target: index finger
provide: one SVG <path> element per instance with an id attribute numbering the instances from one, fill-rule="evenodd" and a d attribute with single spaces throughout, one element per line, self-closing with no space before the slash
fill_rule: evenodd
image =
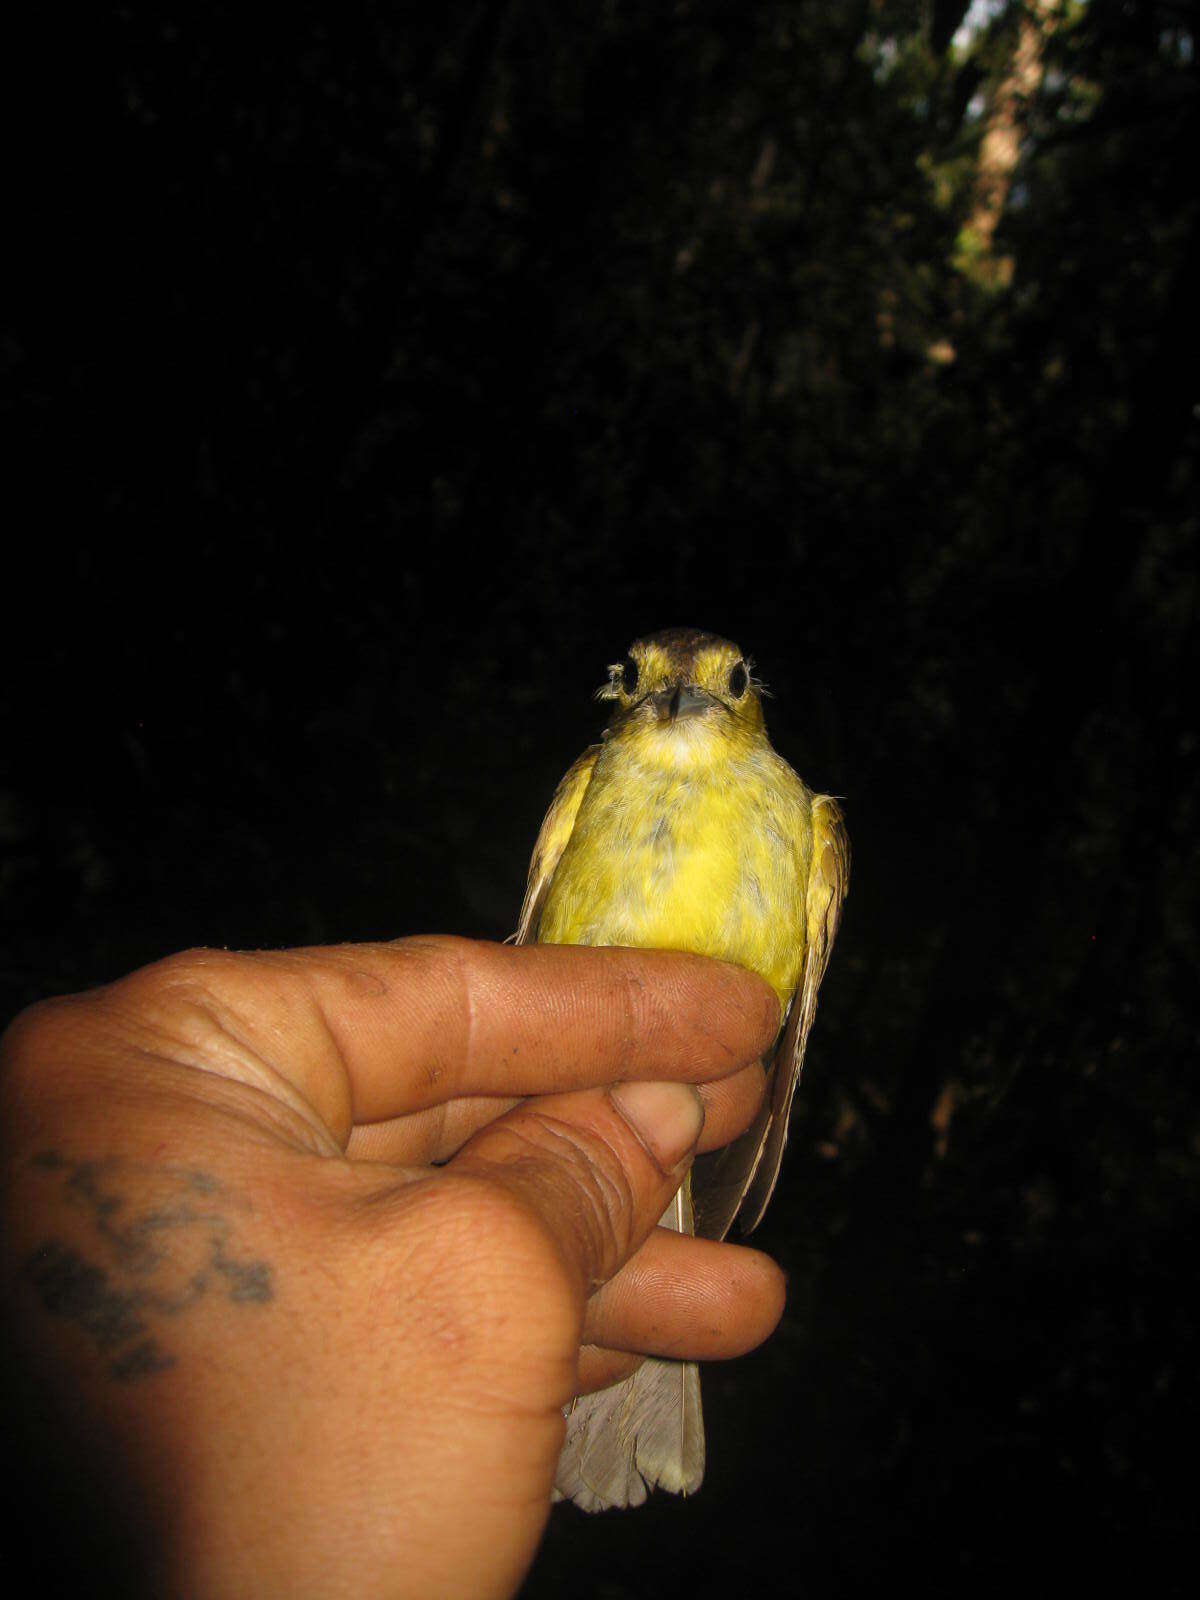
<path id="1" fill-rule="evenodd" d="M 465 1096 L 522 1096 L 561 1092 L 638 1077 L 702 1082 L 730 1075 L 761 1054 L 779 1030 L 778 999 L 765 983 L 742 968 L 686 953 L 555 946 L 516 947 L 435 935 L 396 941 L 247 954 L 200 950 L 145 970 L 124 984 L 168 979 L 200 985 L 225 1018 L 225 1026 L 303 1094 L 334 1135 L 345 1140 L 353 1123 L 382 1120 Z"/>
<path id="2" fill-rule="evenodd" d="M 676 1078 L 699 1082 L 726 1076 L 757 1058 L 779 1031 L 779 1004 L 769 986 L 743 969 L 686 953 L 543 945 L 518 947 L 446 937 L 423 937 L 388 944 L 296 953 L 296 960 L 339 1044 L 349 1077 L 354 1121 L 373 1121 L 469 1095 L 527 1095 L 553 1093 L 635 1078 Z"/>

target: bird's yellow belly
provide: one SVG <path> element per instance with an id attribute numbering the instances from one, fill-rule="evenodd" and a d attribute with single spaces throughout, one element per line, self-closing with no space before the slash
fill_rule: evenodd
<path id="1" fill-rule="evenodd" d="M 682 949 L 730 961 L 755 971 L 774 987 L 785 1009 L 797 984 L 805 953 L 805 888 L 810 841 L 807 795 L 789 768 L 721 768 L 720 778 L 634 770 L 614 759 L 609 770 L 602 755 L 547 894 L 538 929 L 538 942 Z"/>

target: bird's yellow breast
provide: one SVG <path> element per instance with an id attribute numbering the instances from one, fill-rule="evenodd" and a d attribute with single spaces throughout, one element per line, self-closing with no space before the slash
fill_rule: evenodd
<path id="1" fill-rule="evenodd" d="M 537 933 L 538 942 L 682 949 L 734 962 L 758 973 L 774 987 L 784 1010 L 792 997 L 804 963 L 806 935 L 805 895 L 812 849 L 811 796 L 794 771 L 775 753 L 764 735 L 750 736 L 712 715 L 659 726 L 635 725 L 616 732 L 602 747 L 543 905 Z"/>

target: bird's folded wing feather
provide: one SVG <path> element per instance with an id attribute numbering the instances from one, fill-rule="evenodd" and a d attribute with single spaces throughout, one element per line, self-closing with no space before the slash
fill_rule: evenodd
<path id="1" fill-rule="evenodd" d="M 818 989 L 827 967 L 849 885 L 850 845 L 841 810 L 831 797 L 819 795 L 812 799 L 813 847 L 806 896 L 807 943 L 803 972 L 776 1055 L 769 1091 L 769 1112 L 762 1148 L 749 1173 L 738 1225 L 749 1234 L 760 1222 L 775 1188 L 784 1149 L 791 1107 L 815 1013 Z"/>
<path id="2" fill-rule="evenodd" d="M 602 746 L 598 744 L 588 748 L 571 766 L 559 784 L 540 828 L 531 859 L 518 926 L 512 942 L 519 945 L 535 942 L 541 912 L 556 866 L 571 836 L 580 806 Z"/>
<path id="3" fill-rule="evenodd" d="M 769 1064 L 766 1091 L 755 1120 L 747 1130 L 730 1143 L 715 1151 L 696 1157 L 693 1164 L 693 1189 L 696 1235 L 718 1241 L 725 1238 L 750 1186 L 762 1157 L 772 1114 L 772 1083 L 780 1068 L 777 1058 Z"/>
<path id="4" fill-rule="evenodd" d="M 850 854 L 849 844 L 840 810 L 831 798 L 817 795 L 812 802 L 813 849 L 806 893 L 806 952 L 800 982 L 790 1004 L 783 1029 L 767 1067 L 767 1085 L 763 1104 L 750 1128 L 730 1144 L 695 1161 L 694 1176 L 696 1231 L 702 1237 L 724 1239 L 736 1216 L 743 1232 L 749 1232 L 761 1219 L 771 1195 L 781 1163 L 791 1106 L 815 1011 L 817 991 L 825 971 L 848 886 Z"/>

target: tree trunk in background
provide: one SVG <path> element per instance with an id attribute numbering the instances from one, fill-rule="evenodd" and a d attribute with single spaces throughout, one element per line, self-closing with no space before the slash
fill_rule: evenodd
<path id="1" fill-rule="evenodd" d="M 1008 285 L 1014 268 L 1010 257 L 993 258 L 994 233 L 1007 203 L 1020 152 L 1026 108 L 1040 86 L 1044 70 L 1043 53 L 1045 39 L 1054 22 L 1056 7 L 1052 0 L 1029 0 L 1019 7 L 1016 43 L 1007 69 L 992 94 L 979 153 L 975 202 L 966 229 L 981 269 L 998 288 Z"/>

